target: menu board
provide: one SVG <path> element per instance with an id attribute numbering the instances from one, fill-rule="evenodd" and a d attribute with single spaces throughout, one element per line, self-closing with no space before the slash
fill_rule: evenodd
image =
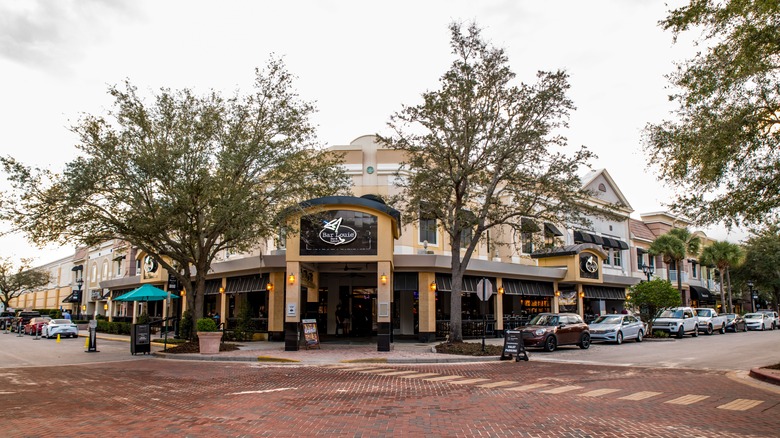
<path id="1" fill-rule="evenodd" d="M 301 322 L 303 329 L 304 342 L 306 349 L 316 348 L 319 349 L 320 345 L 319 339 L 316 319 L 303 319 Z"/>
<path id="2" fill-rule="evenodd" d="M 524 347 L 524 344 L 522 338 L 522 332 L 513 330 L 505 330 L 504 344 L 502 354 L 502 358 L 511 358 L 514 354 L 517 361 L 523 360 L 528 361 L 528 357 Z"/>

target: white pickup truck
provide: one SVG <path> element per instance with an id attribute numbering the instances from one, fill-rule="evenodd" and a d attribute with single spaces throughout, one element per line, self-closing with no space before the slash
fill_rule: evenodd
<path id="1" fill-rule="evenodd" d="M 691 307 L 677 307 L 663 310 L 659 316 L 653 320 L 652 328 L 653 332 L 660 331 L 668 332 L 671 335 L 675 335 L 679 338 L 683 338 L 684 334 L 689 333 L 694 337 L 698 337 L 699 327 L 699 321 L 696 313 Z"/>
<path id="2" fill-rule="evenodd" d="M 725 333 L 726 320 L 726 316 L 720 316 L 714 309 L 706 308 L 694 308 L 699 321 L 699 331 L 708 335 L 712 335 L 716 330 L 721 334 Z"/>

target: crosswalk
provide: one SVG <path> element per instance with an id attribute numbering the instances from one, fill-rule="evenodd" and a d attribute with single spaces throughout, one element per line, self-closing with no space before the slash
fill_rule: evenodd
<path id="1" fill-rule="evenodd" d="M 612 388 L 585 389 L 585 387 L 576 385 L 558 385 L 551 383 L 544 383 L 522 384 L 521 382 L 504 380 L 496 381 L 485 378 L 470 378 L 458 375 L 443 375 L 439 373 L 408 370 L 402 370 L 395 368 L 385 368 L 373 366 L 365 367 L 342 364 L 322 366 L 323 368 L 381 376 L 386 376 L 410 379 L 418 379 L 430 382 L 441 382 L 450 384 L 467 386 L 472 385 L 480 388 L 495 389 L 518 392 L 535 392 L 545 394 L 568 394 L 580 397 L 587 397 L 592 398 L 608 396 L 619 396 L 616 399 L 630 401 L 639 401 L 659 398 L 666 395 L 662 392 L 652 391 L 641 391 L 620 395 L 627 390 Z M 737 399 L 715 407 L 719 409 L 733 411 L 745 411 L 755 408 L 763 403 L 763 400 L 743 399 Z M 711 398 L 707 395 L 697 394 L 687 394 L 662 402 L 666 404 L 687 406 L 696 404 Z"/>

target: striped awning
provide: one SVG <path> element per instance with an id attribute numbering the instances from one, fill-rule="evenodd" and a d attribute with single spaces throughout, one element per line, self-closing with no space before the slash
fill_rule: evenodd
<path id="1" fill-rule="evenodd" d="M 604 247 L 622 250 L 629 249 L 629 245 L 625 242 L 618 239 L 608 237 L 604 237 L 581 231 L 574 231 L 574 243 L 593 243 Z"/>
<path id="2" fill-rule="evenodd" d="M 267 277 L 260 274 L 256 274 L 254 275 L 236 277 L 231 277 L 227 279 L 225 291 L 227 293 L 247 293 L 252 292 L 265 291 L 268 281 Z"/>
<path id="3" fill-rule="evenodd" d="M 436 286 L 438 291 L 451 292 L 452 290 L 452 276 L 445 274 L 436 274 Z M 477 288 L 477 284 L 483 277 L 465 276 L 463 278 L 462 292 L 469 293 L 476 293 Z M 493 278 L 489 278 L 494 285 L 496 284 Z"/>
<path id="4" fill-rule="evenodd" d="M 393 275 L 393 285 L 395 291 L 417 291 L 419 283 L 418 278 L 418 273 L 414 272 L 395 272 Z"/>
<path id="5" fill-rule="evenodd" d="M 608 300 L 625 300 L 626 296 L 625 289 L 617 287 L 595 286 L 590 286 L 586 285 L 582 287 L 585 294 L 585 298 Z"/>
<path id="6" fill-rule="evenodd" d="M 504 293 L 510 295 L 533 296 L 553 296 L 554 292 L 553 283 L 527 280 L 509 279 L 504 279 L 503 281 Z"/>
<path id="7" fill-rule="evenodd" d="M 555 236 L 563 236 L 563 233 L 556 227 L 553 224 L 545 222 L 544 225 L 545 232 L 550 235 Z"/>

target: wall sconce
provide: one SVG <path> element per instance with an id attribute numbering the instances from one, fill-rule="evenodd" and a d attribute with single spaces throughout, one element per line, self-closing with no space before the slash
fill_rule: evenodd
<path id="1" fill-rule="evenodd" d="M 109 306 L 107 305 L 109 304 L 104 304 L 103 308 L 106 312 L 107 311 Z"/>
<path id="2" fill-rule="evenodd" d="M 437 288 L 435 281 L 433 282 L 431 282 L 429 287 L 430 287 L 431 292 L 435 292 Z"/>
<path id="3" fill-rule="evenodd" d="M 380 281 L 382 285 L 386 285 L 388 280 L 387 276 L 384 272 L 380 277 Z"/>
<path id="4" fill-rule="evenodd" d="M 288 282 L 291 286 L 292 285 L 295 283 L 295 276 L 294 274 L 290 274 L 288 278 Z"/>
<path id="5" fill-rule="evenodd" d="M 580 291 L 582 292 L 579 292 L 579 296 L 580 298 L 584 298 L 585 296 L 585 295 L 584 291 Z"/>
<path id="6" fill-rule="evenodd" d="M 631 295 L 629 294 L 626 295 L 626 300 L 630 300 L 631 299 Z"/>
<path id="7" fill-rule="evenodd" d="M 86 312 L 85 311 L 87 310 L 87 306 L 86 305 L 82 305 L 82 311 Z"/>
<path id="8" fill-rule="evenodd" d="M 219 289 L 219 293 L 222 294 L 226 293 L 225 292 L 225 291 L 224 287 L 220 287 Z"/>
<path id="9" fill-rule="evenodd" d="M 182 297 L 186 296 L 186 289 L 182 289 L 181 294 Z"/>
<path id="10" fill-rule="evenodd" d="M 556 297 L 560 297 L 561 293 L 560 291 L 555 291 L 555 293 L 554 293 Z"/>
<path id="11" fill-rule="evenodd" d="M 504 294 L 504 290 L 503 286 L 502 286 L 498 288 L 498 293 L 500 294 Z"/>
<path id="12" fill-rule="evenodd" d="M 273 291 L 273 283 L 268 282 L 266 286 L 266 290 L 270 292 L 271 291 Z"/>

